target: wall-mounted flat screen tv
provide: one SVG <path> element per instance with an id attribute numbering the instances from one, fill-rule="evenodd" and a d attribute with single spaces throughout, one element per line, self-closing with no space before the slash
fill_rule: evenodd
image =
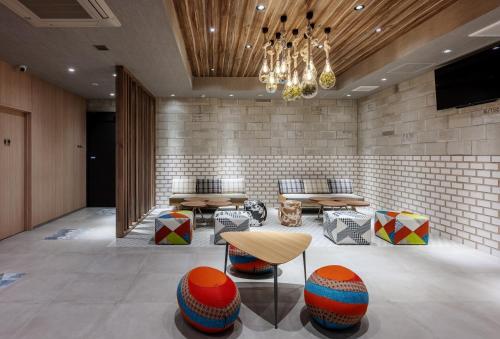
<path id="1" fill-rule="evenodd" d="M 500 97 L 500 42 L 498 44 L 467 56 L 435 70 L 437 109 L 440 110 L 455 107 L 464 107 L 494 101 Z"/>

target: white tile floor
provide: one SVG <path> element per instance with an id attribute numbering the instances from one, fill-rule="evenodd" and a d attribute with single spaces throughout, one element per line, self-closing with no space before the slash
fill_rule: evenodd
<path id="1" fill-rule="evenodd" d="M 0 242 L 0 272 L 26 272 L 25 276 L 12 285 L 0 289 L 0 338 L 121 338 L 202 338 L 206 336 L 186 326 L 179 316 L 175 294 L 177 283 L 183 273 L 195 266 L 206 265 L 223 268 L 224 246 L 122 246 L 114 240 L 114 215 L 112 210 L 89 208 L 72 214 L 30 232 L 23 233 Z M 358 327 L 344 332 L 327 332 L 311 323 L 304 308 L 302 263 L 300 258 L 281 267 L 279 330 L 273 329 L 272 279 L 249 281 L 235 276 L 243 301 L 240 317 L 234 328 L 220 337 L 227 338 L 414 338 L 497 338 L 500 331 L 500 259 L 438 238 L 431 238 L 430 246 L 387 246 L 376 241 L 370 246 L 337 246 L 332 243 L 310 247 L 307 253 L 309 271 L 327 264 L 340 264 L 351 268 L 364 279 L 370 294 L 370 305 L 366 316 Z M 84 230 L 75 240 L 42 240 L 63 228 Z M 211 230 L 198 230 L 199 236 Z"/>

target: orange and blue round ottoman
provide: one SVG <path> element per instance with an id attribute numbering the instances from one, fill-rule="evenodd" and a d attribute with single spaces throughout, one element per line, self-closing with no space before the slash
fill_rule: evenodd
<path id="1" fill-rule="evenodd" d="M 233 269 L 240 272 L 249 273 L 262 274 L 269 273 L 273 271 L 273 267 L 268 263 L 257 258 L 243 251 L 232 245 L 229 245 L 229 258 L 232 265 Z"/>
<path id="2" fill-rule="evenodd" d="M 312 318 L 323 327 L 330 329 L 344 329 L 352 326 L 358 323 L 365 314 L 367 310 L 369 299 L 367 290 L 365 285 L 361 279 L 357 274 L 345 267 L 336 265 L 321 267 L 313 273 L 309 278 L 306 283 L 304 291 L 305 302 Z"/>
<path id="3" fill-rule="evenodd" d="M 237 288 L 234 282 L 227 276 L 219 270 L 209 267 L 197 267 L 186 274 L 181 280 L 178 286 L 177 293 L 177 298 L 181 313 L 186 322 L 202 332 L 211 333 L 222 332 L 231 326 L 236 320 L 239 314 L 241 302 L 240 296 Z"/>

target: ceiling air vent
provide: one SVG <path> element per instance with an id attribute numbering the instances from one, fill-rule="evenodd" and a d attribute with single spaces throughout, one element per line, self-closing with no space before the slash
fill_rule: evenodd
<path id="1" fill-rule="evenodd" d="M 500 21 L 498 21 L 494 23 L 479 30 L 475 32 L 470 34 L 469 37 L 500 37 Z"/>
<path id="2" fill-rule="evenodd" d="M 352 90 L 354 92 L 368 92 L 376 89 L 380 87 L 378 86 L 360 86 Z"/>
<path id="3" fill-rule="evenodd" d="M 119 21 L 108 6 L 104 0 L 57 0 L 51 1 L 29 0 L 0 0 L 0 2 L 34 26 L 37 27 L 114 27 L 121 26 Z"/>
<path id="4" fill-rule="evenodd" d="M 416 73 L 428 68 L 434 65 L 433 63 L 407 63 L 400 65 L 388 71 L 387 73 Z"/>

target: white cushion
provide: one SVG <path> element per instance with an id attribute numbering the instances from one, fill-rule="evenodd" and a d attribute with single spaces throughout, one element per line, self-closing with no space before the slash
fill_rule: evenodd
<path id="1" fill-rule="evenodd" d="M 330 189 L 328 183 L 326 179 L 303 179 L 304 189 L 304 190 L 306 194 L 315 193 L 330 193 Z"/>
<path id="2" fill-rule="evenodd" d="M 180 193 L 184 194 L 189 193 L 196 193 L 196 178 L 175 178 L 173 179 L 172 180 L 172 192 L 173 194 Z"/>
<path id="3" fill-rule="evenodd" d="M 221 179 L 222 193 L 245 193 L 245 183 L 244 179 L 240 178 L 236 179 Z"/>

